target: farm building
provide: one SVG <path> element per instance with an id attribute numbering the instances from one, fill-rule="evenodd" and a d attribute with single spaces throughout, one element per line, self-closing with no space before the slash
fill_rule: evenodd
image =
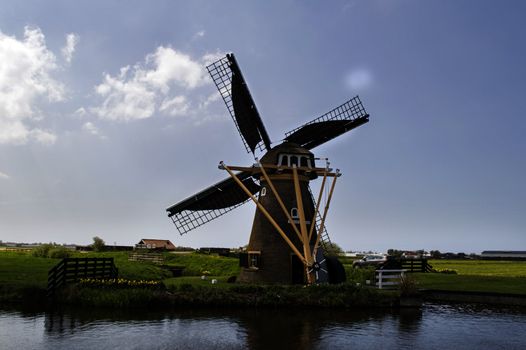
<path id="1" fill-rule="evenodd" d="M 526 260 L 526 251 L 483 251 L 481 254 L 481 258 L 484 259 L 498 259 L 502 260 L 509 259 L 522 259 Z"/>
<path id="2" fill-rule="evenodd" d="M 149 249 L 166 250 L 171 251 L 176 250 L 176 248 L 170 240 L 150 239 L 141 239 L 139 243 L 137 245 L 136 243 L 136 248 L 143 249 Z"/>

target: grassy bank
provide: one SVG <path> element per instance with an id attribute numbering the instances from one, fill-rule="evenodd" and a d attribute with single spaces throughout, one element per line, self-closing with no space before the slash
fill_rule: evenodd
<path id="1" fill-rule="evenodd" d="M 31 251 L 0 251 L 0 301 L 22 301 L 27 300 L 39 303 L 45 300 L 45 292 L 47 285 L 48 270 L 59 263 L 61 259 L 37 257 L 32 256 Z M 184 279 L 176 282 L 169 271 L 156 264 L 146 262 L 128 261 L 128 252 L 95 252 L 85 253 L 73 252 L 71 257 L 113 257 L 121 278 L 133 280 L 148 280 L 167 281 L 167 284 L 178 284 L 183 283 Z M 204 270 L 212 274 L 220 276 L 220 280 L 226 280 L 229 276 L 238 274 L 238 260 L 231 258 L 223 258 L 216 256 L 192 254 L 184 255 L 166 253 L 165 258 L 165 264 L 169 266 L 186 266 L 184 273 L 189 276 L 200 276 Z M 197 281 L 197 277 L 183 277 L 192 280 Z"/>
<path id="2" fill-rule="evenodd" d="M 365 279 L 370 279 L 373 272 L 368 270 L 350 270 L 348 274 L 352 282 L 337 286 L 258 286 L 227 283 L 227 279 L 239 273 L 238 259 L 233 258 L 196 254 L 164 254 L 164 265 L 185 267 L 183 277 L 172 277 L 170 272 L 158 265 L 147 262 L 129 261 L 127 252 L 106 252 L 104 253 L 74 253 L 72 257 L 113 257 L 121 278 L 132 280 L 149 280 L 162 281 L 162 288 L 153 290 L 142 288 L 99 288 L 71 285 L 61 291 L 58 298 L 61 302 L 88 306 L 141 307 L 159 306 L 164 307 L 183 305 L 278 306 L 284 305 L 310 307 L 320 306 L 329 307 L 355 307 L 370 306 L 385 307 L 395 302 L 398 295 L 396 291 L 387 292 L 363 287 Z M 30 252 L 0 252 L 0 302 L 13 301 L 41 303 L 46 300 L 47 271 L 61 260 L 59 259 L 33 257 Z M 210 275 L 204 280 L 200 277 L 205 270 Z M 218 279 L 218 284 L 211 284 L 211 279 Z"/>
<path id="3" fill-rule="evenodd" d="M 86 306 L 127 308 L 156 307 L 165 308 L 185 306 L 220 306 L 243 307 L 321 307 L 356 308 L 371 307 L 376 308 L 389 307 L 398 302 L 398 293 L 394 291 L 380 291 L 375 289 L 358 287 L 350 284 L 311 286 L 307 287 L 295 285 L 274 285 L 270 286 L 231 284 L 202 284 L 198 282 L 194 284 L 187 283 L 173 284 L 162 290 L 129 289 L 119 290 L 110 290 L 78 287 L 73 285 L 63 290 L 59 297 L 62 303 Z"/>
<path id="4" fill-rule="evenodd" d="M 129 261 L 127 252 L 81 253 L 74 252 L 72 257 L 113 257 L 119 271 L 119 277 L 131 280 L 153 280 L 162 282 L 162 290 L 131 289 L 105 290 L 71 287 L 65 290 L 63 301 L 88 305 L 112 305 L 132 307 L 147 305 L 235 305 L 244 306 L 249 305 L 336 306 L 341 307 L 373 305 L 385 305 L 391 303 L 396 292 L 382 292 L 365 286 L 365 280 L 374 280 L 374 269 L 353 269 L 351 265 L 352 261 L 344 261 L 347 273 L 348 283 L 341 286 L 251 286 L 227 283 L 228 277 L 239 274 L 238 259 L 193 253 L 189 254 L 164 254 L 164 265 L 173 266 L 185 266 L 183 277 L 172 277 L 171 272 L 154 263 Z M 457 274 L 430 273 L 424 274 L 412 274 L 417 283 L 418 288 L 453 291 L 487 292 L 526 295 L 526 262 L 518 261 L 442 260 L 434 260 L 430 262 L 437 270 L 455 270 Z M 31 252 L 12 252 L 0 251 L 0 302 L 13 301 L 31 301 L 38 303 L 45 301 L 45 291 L 47 284 L 47 271 L 61 260 L 31 256 Z M 210 275 L 205 281 L 199 277 L 205 272 Z M 210 279 L 217 279 L 219 283 L 212 285 Z"/>

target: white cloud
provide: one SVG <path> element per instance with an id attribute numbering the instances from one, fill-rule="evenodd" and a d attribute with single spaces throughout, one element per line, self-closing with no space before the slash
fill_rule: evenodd
<path id="1" fill-rule="evenodd" d="M 147 55 L 143 63 L 139 63 L 133 66 L 126 66 L 121 68 L 119 74 L 115 76 L 105 73 L 103 82 L 95 87 L 95 93 L 103 99 L 99 106 L 92 108 L 93 112 L 101 118 L 118 121 L 127 121 L 150 118 L 158 111 L 170 115 L 181 115 L 189 112 L 192 103 L 188 95 L 194 90 L 199 87 L 210 85 L 211 81 L 208 76 L 204 66 L 212 57 L 217 57 L 218 54 L 207 54 L 199 60 L 193 59 L 188 55 L 168 47 L 159 46 L 155 52 Z"/>
<path id="2" fill-rule="evenodd" d="M 81 118 L 85 116 L 87 113 L 86 109 L 83 107 L 78 108 L 74 113 L 74 116 Z"/>
<path id="3" fill-rule="evenodd" d="M 0 179 L 8 179 L 11 177 L 6 174 L 2 172 L 0 172 Z"/>
<path id="4" fill-rule="evenodd" d="M 203 56 L 201 60 L 202 61 L 204 66 L 207 66 L 212 63 L 220 59 L 226 55 L 226 53 L 219 50 L 215 50 L 217 51 L 214 53 L 208 53 Z"/>
<path id="5" fill-rule="evenodd" d="M 50 145 L 55 143 L 56 139 L 56 135 L 48 131 L 43 130 L 39 129 L 34 129 L 29 132 L 29 136 L 39 142 L 46 145 Z"/>
<path id="6" fill-rule="evenodd" d="M 373 77 L 369 70 L 363 68 L 359 68 L 352 71 L 346 76 L 346 82 L 347 86 L 353 90 L 363 90 L 368 88 L 372 85 L 373 81 Z"/>
<path id="7" fill-rule="evenodd" d="M 180 95 L 170 99 L 165 99 L 160 106 L 159 110 L 167 113 L 172 116 L 181 115 L 187 112 L 189 108 L 189 104 L 185 96 Z"/>
<path id="8" fill-rule="evenodd" d="M 193 35 L 192 39 L 195 40 L 201 38 L 205 36 L 205 32 L 206 31 L 202 30 L 197 32 Z"/>
<path id="9" fill-rule="evenodd" d="M 75 33 L 71 33 L 66 36 L 66 45 L 62 48 L 61 52 L 66 62 L 70 63 L 73 57 L 73 55 L 75 51 L 76 45 L 78 44 L 79 38 Z"/>
<path id="10" fill-rule="evenodd" d="M 90 122 L 87 122 L 83 124 L 82 129 L 83 130 L 88 133 L 99 137 L 102 139 L 106 139 L 106 137 L 101 134 L 99 130 L 94 124 Z"/>
<path id="11" fill-rule="evenodd" d="M 139 70 L 137 72 L 140 80 L 159 88 L 165 93 L 168 89 L 170 83 L 174 83 L 183 87 L 191 89 L 206 83 L 207 75 L 201 63 L 193 60 L 187 55 L 178 52 L 170 48 L 160 47 L 154 53 L 147 56 L 146 63 L 154 62 L 154 69 L 145 71 Z"/>
<path id="12" fill-rule="evenodd" d="M 125 121 L 148 118 L 152 116 L 155 110 L 155 91 L 146 84 L 137 79 L 137 73 L 130 78 L 128 73 L 129 66 L 121 69 L 120 73 L 116 78 L 106 73 L 103 83 L 97 86 L 95 90 L 97 94 L 105 98 L 101 106 L 94 108 L 94 112 L 100 117 L 105 119 L 121 121 Z"/>
<path id="13" fill-rule="evenodd" d="M 219 92 L 215 92 L 210 95 L 203 101 L 199 104 L 199 108 L 203 109 L 206 108 L 212 103 L 221 99 L 221 96 Z"/>
<path id="14" fill-rule="evenodd" d="M 64 100 L 65 94 L 63 85 L 52 78 L 50 74 L 58 68 L 55 55 L 46 47 L 44 35 L 39 28 L 25 27 L 23 40 L 19 40 L 0 31 L 0 143 L 24 144 L 30 139 L 49 144 L 54 137 L 48 132 L 37 129 L 32 130 L 26 121 L 39 119 L 37 103 L 43 98 L 49 102 L 56 102 Z"/>

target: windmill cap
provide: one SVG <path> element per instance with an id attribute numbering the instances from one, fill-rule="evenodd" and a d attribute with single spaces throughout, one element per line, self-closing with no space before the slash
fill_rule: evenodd
<path id="1" fill-rule="evenodd" d="M 295 143 L 289 142 L 284 142 L 274 147 L 265 154 L 261 159 L 261 163 L 268 164 L 278 164 L 279 156 L 281 154 L 286 154 L 302 156 L 306 156 L 313 160 L 314 154 L 305 148 L 302 147 Z"/>

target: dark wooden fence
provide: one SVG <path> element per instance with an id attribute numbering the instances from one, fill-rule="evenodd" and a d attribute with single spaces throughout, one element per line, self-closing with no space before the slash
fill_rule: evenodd
<path id="1" fill-rule="evenodd" d="M 61 262 L 52 268 L 48 273 L 48 285 L 47 290 L 48 296 L 52 296 L 55 292 L 56 289 L 67 283 L 75 282 L 82 278 L 118 278 L 118 270 L 115 265 L 113 258 L 64 258 Z"/>
<path id="2" fill-rule="evenodd" d="M 382 269 L 403 269 L 409 272 L 431 272 L 433 267 L 429 264 L 427 259 L 423 258 L 411 258 L 407 259 L 401 258 L 397 259 L 389 260 L 382 265 Z"/>
<path id="3" fill-rule="evenodd" d="M 157 264 L 162 264 L 164 263 L 164 259 L 162 253 L 151 253 L 147 252 L 143 253 L 139 252 L 134 252 L 129 254 L 129 256 L 128 260 L 131 261 L 136 261 L 151 262 Z"/>

